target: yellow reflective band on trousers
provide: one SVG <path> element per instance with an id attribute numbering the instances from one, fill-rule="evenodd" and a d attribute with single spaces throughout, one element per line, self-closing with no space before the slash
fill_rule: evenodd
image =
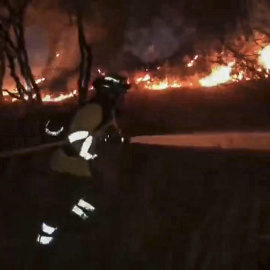
<path id="1" fill-rule="evenodd" d="M 95 207 L 89 203 L 82 199 L 80 199 L 77 205 L 86 210 L 89 211 L 93 212 L 95 209 Z"/>
<path id="2" fill-rule="evenodd" d="M 50 235 L 54 233 L 57 229 L 57 227 L 53 227 L 45 223 L 42 223 L 42 231 Z"/>
<path id="3" fill-rule="evenodd" d="M 46 236 L 38 235 L 37 240 L 38 243 L 43 245 L 47 245 L 51 243 L 53 241 L 53 237 L 49 236 Z"/>

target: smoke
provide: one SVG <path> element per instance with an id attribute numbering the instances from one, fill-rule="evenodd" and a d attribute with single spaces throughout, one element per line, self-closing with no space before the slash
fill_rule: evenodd
<path id="1" fill-rule="evenodd" d="M 187 53 L 187 49 L 192 48 L 195 38 L 201 31 L 187 24 L 187 19 L 189 15 L 195 26 L 199 25 L 195 21 L 197 14 L 201 15 L 199 22 L 207 22 L 204 28 L 213 32 L 214 25 L 210 27 L 212 22 L 222 16 L 222 22 L 231 19 L 226 14 L 234 8 L 221 9 L 217 12 L 218 16 L 210 15 L 216 19 L 208 19 L 212 6 L 208 3 L 209 11 L 201 11 L 207 1 L 196 0 L 180 1 L 167 0 L 165 5 L 161 4 L 165 1 L 149 0 L 123 0 L 113 1 L 107 0 L 101 3 L 95 2 L 95 12 L 89 13 L 86 28 L 87 37 L 93 42 L 94 67 L 103 67 L 112 71 L 135 68 L 143 63 L 148 64 L 163 61 L 170 58 L 176 61 Z M 27 47 L 33 72 L 36 77 L 46 77 L 45 88 L 62 91 L 77 88 L 78 67 L 80 56 L 76 26 L 70 24 L 69 18 L 65 10 L 60 9 L 55 0 L 37 0 L 35 5 L 30 6 L 27 15 L 26 39 Z M 262 4 L 264 0 L 258 1 L 256 20 L 260 26 L 269 17 L 269 9 L 266 10 Z M 184 10 L 179 2 L 186 2 L 196 10 Z M 221 5 L 227 7 L 233 0 Z M 203 31 L 204 40 L 210 41 Z M 209 48 L 208 43 L 204 47 Z M 216 3 L 215 8 L 220 4 Z"/>
<path id="2" fill-rule="evenodd" d="M 255 29 L 264 30 L 269 33 L 270 29 L 270 19 L 269 14 L 270 10 L 270 6 L 268 1 L 264 0 L 257 1 L 253 0 L 253 7 L 251 17 L 251 23 L 252 25 Z"/>
<path id="3" fill-rule="evenodd" d="M 37 74 L 43 73 L 42 72 L 42 70 L 46 67 L 48 56 L 49 58 L 49 48 L 47 42 L 45 30 L 41 27 L 34 25 L 29 27 L 28 27 L 25 32 L 25 38 L 27 50 L 30 52 L 29 57 L 30 64 Z"/>
<path id="4" fill-rule="evenodd" d="M 61 10 L 52 0 L 51 4 L 45 0 L 35 5 L 30 6 L 27 13 L 26 30 L 25 38 L 31 66 L 35 77 L 38 78 L 44 77 L 46 80 L 40 87 L 53 91 L 59 91 L 72 90 L 77 88 L 78 70 L 80 59 L 80 54 L 78 42 L 78 37 L 76 24 L 71 22 L 66 10 Z M 96 18 L 91 17 L 85 25 L 86 38 L 90 40 L 94 45 L 104 39 L 104 34 L 103 30 L 96 21 Z M 45 1 L 48 5 L 41 5 Z"/>
<path id="5" fill-rule="evenodd" d="M 148 63 L 165 60 L 181 49 L 186 43 L 190 42 L 194 33 L 194 29 L 186 26 L 179 16 L 174 16 L 169 18 L 164 16 L 155 17 L 157 16 L 154 16 L 147 25 L 141 26 L 135 18 L 131 19 L 132 23 L 128 28 L 125 33 L 125 44 L 124 48 L 125 52 L 129 52 L 136 56 L 144 63 Z"/>

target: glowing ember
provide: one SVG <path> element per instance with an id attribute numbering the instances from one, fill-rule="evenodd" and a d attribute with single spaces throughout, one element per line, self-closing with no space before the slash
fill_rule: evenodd
<path id="1" fill-rule="evenodd" d="M 196 55 L 193 60 L 190 61 L 187 65 L 187 67 L 192 67 L 193 66 L 195 61 L 198 59 L 198 55 Z"/>
<path id="2" fill-rule="evenodd" d="M 240 71 L 238 76 L 237 77 L 238 80 L 240 81 L 244 79 L 244 72 L 242 71 Z"/>
<path id="3" fill-rule="evenodd" d="M 204 78 L 199 81 L 202 86 L 205 87 L 210 87 L 225 83 L 230 81 L 231 79 L 231 75 L 232 67 L 233 63 L 229 64 L 231 65 L 225 66 L 221 66 L 215 67 L 212 71 L 212 72 L 208 77 Z"/>
<path id="4" fill-rule="evenodd" d="M 136 80 L 137 83 L 149 81 L 151 78 L 149 74 L 144 75 L 146 76 L 140 77 Z"/>
<path id="5" fill-rule="evenodd" d="M 103 76 L 107 75 L 106 74 L 105 72 L 100 69 L 98 69 L 98 73 Z"/>
<path id="6" fill-rule="evenodd" d="M 42 82 L 45 81 L 45 78 L 41 78 L 39 79 L 38 79 L 35 81 L 37 85 L 38 84 Z"/>

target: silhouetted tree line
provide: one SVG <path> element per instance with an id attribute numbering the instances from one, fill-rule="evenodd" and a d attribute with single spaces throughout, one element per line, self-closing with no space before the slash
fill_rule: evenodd
<path id="1" fill-rule="evenodd" d="M 42 100 L 40 90 L 36 82 L 29 63 L 29 59 L 26 47 L 25 38 L 25 26 L 24 26 L 26 10 L 32 1 L 30 0 L 1 0 L 0 3 L 0 90 L 0 99 L 3 99 L 3 92 L 7 92 L 12 97 L 28 103 L 42 103 Z M 82 104 L 87 97 L 88 90 L 91 76 L 92 56 L 91 44 L 86 40 L 83 21 L 85 8 L 89 1 L 65 1 L 59 0 L 60 7 L 65 8 L 69 15 L 72 23 L 76 23 L 78 30 L 78 42 L 81 53 L 81 61 L 79 71 L 78 87 L 79 93 L 79 104 Z M 3 89 L 3 82 L 6 71 L 6 64 L 9 68 L 11 76 L 15 82 L 17 93 L 11 92 L 7 89 Z"/>
<path id="2" fill-rule="evenodd" d="M 42 101 L 40 90 L 36 82 L 30 65 L 26 48 L 24 33 L 25 29 L 24 21 L 27 8 L 35 0 L 0 0 L 0 99 L 3 99 L 3 91 L 8 92 L 10 96 L 21 100 L 25 102 L 36 103 L 41 103 Z M 180 9 L 179 11 L 184 17 L 188 21 L 196 27 L 198 34 L 205 38 L 204 34 L 209 31 L 220 40 L 222 48 L 232 52 L 242 65 L 252 72 L 257 72 L 258 77 L 265 77 L 254 69 L 254 62 L 243 54 L 232 44 L 226 40 L 227 33 L 235 31 L 236 27 L 240 26 L 244 36 L 248 39 L 253 36 L 254 30 L 259 31 L 270 38 L 270 34 L 265 28 L 261 27 L 254 29 L 250 22 L 251 14 L 255 0 L 229 0 L 225 1 L 207 0 L 181 0 L 175 1 Z M 92 46 L 86 36 L 85 25 L 86 19 L 90 17 L 88 13 L 92 10 L 91 5 L 95 0 L 55 0 L 59 3 L 59 8 L 66 11 L 68 15 L 70 24 L 77 26 L 78 32 L 78 42 L 81 54 L 81 59 L 79 67 L 78 87 L 79 93 L 78 101 L 81 105 L 87 96 L 89 86 L 91 79 L 92 55 Z M 17 93 L 11 92 L 7 89 L 2 89 L 4 76 L 7 71 L 7 66 L 11 76 L 15 82 Z M 265 0 L 266 3 L 270 4 L 270 0 Z"/>
<path id="3" fill-rule="evenodd" d="M 25 101 L 29 100 L 29 102 L 41 102 L 41 97 L 40 92 L 34 78 L 29 62 L 24 35 L 24 18 L 26 9 L 31 1 L 27 0 L 12 1 L 10 0 L 2 0 L 1 3 L 0 23 L 1 53 L 0 59 L 1 63 L 0 68 L 0 76 L 1 90 L 3 87 L 3 80 L 6 70 L 5 66 L 7 61 L 11 77 L 14 79 L 18 94 L 12 93 L 8 90 L 2 90 L 9 93 L 13 97 Z"/>
<path id="4" fill-rule="evenodd" d="M 88 90 L 91 78 L 92 56 L 92 48 L 91 44 L 87 39 L 85 34 L 84 25 L 84 19 L 86 15 L 86 11 L 91 10 L 91 0 L 79 0 L 75 1 L 71 0 L 60 0 L 60 7 L 64 8 L 68 13 L 70 20 L 71 24 L 75 23 L 77 25 L 78 33 L 78 41 L 81 55 L 81 59 L 79 67 L 78 89 L 79 95 L 79 105 L 83 104 L 87 97 Z"/>

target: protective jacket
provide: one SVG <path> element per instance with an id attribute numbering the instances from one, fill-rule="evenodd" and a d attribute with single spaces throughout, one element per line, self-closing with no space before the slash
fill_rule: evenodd
<path id="1" fill-rule="evenodd" d="M 88 177 L 92 176 L 89 165 L 89 162 L 94 159 L 99 158 L 96 151 L 98 143 L 105 142 L 111 137 L 115 137 L 116 136 L 121 138 L 120 134 L 120 130 L 116 122 L 114 110 L 111 110 L 111 113 L 106 113 L 104 108 L 98 102 L 92 102 L 85 105 L 79 109 L 72 120 L 68 133 L 67 143 L 67 147 L 56 150 L 51 159 L 51 167 L 54 172 L 66 173 L 77 176 Z"/>

